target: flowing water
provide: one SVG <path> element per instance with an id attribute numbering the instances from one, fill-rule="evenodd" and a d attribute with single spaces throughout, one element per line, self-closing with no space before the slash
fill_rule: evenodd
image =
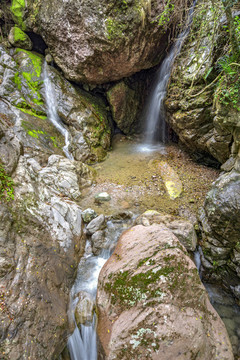
<path id="1" fill-rule="evenodd" d="M 105 231 L 105 240 L 102 251 L 101 251 L 99 256 L 94 256 L 91 251 L 91 245 L 89 241 L 87 241 L 86 246 L 85 253 L 79 264 L 77 277 L 70 294 L 69 317 L 69 321 L 75 323 L 75 329 L 68 341 L 68 347 L 71 359 L 72 360 L 97 360 L 96 314 L 94 314 L 92 321 L 81 325 L 79 329 L 76 323 L 74 314 L 78 299 L 77 295 L 82 291 L 87 292 L 95 300 L 96 296 L 98 277 L 102 267 L 110 256 L 116 244 L 119 237 L 123 230 L 130 226 L 130 222 L 126 223 L 108 221 L 106 230 Z"/>
<path id="2" fill-rule="evenodd" d="M 68 159 L 73 160 L 73 156 L 72 155 L 69 151 L 69 145 L 70 143 L 69 138 L 70 136 L 68 131 L 64 126 L 62 122 L 57 113 L 57 104 L 55 96 L 54 88 L 52 85 L 48 72 L 48 66 L 46 62 L 45 61 L 43 68 L 44 85 L 45 93 L 45 97 L 47 108 L 47 112 L 48 118 L 51 122 L 62 135 L 64 136 L 65 140 L 65 146 L 63 147 L 63 151 Z"/>
<path id="3" fill-rule="evenodd" d="M 167 139 L 166 129 L 164 100 L 165 100 L 167 89 L 168 84 L 175 58 L 179 53 L 185 39 L 189 32 L 192 19 L 193 12 L 195 5 L 196 1 L 194 1 L 193 5 L 190 11 L 187 24 L 185 29 L 179 36 L 175 44 L 171 48 L 169 54 L 165 58 L 161 64 L 156 74 L 156 78 L 153 84 L 152 89 L 148 97 L 144 111 L 145 133 L 145 143 L 151 147 L 154 143 L 159 142 L 165 143 Z"/>

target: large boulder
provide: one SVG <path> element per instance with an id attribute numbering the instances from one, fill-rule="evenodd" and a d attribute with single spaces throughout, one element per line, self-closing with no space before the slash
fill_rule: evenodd
<path id="1" fill-rule="evenodd" d="M 14 177 L 15 189 L 13 202 L 8 205 L 1 203 L 0 210 L 0 223 L 1 307 L 5 310 L 1 312 L 0 328 L 1 338 L 1 350 L 4 359 L 16 360 L 24 357 L 35 359 L 52 359 L 57 357 L 65 346 L 69 330 L 67 311 L 70 290 L 73 283 L 80 258 L 84 252 L 85 244 L 82 228 L 81 209 L 75 200 L 79 198 L 80 192 L 78 179 L 80 175 L 77 164 L 61 156 L 54 155 L 49 158 L 48 166 L 43 167 L 34 159 L 27 156 L 20 156 Z"/>
<path id="2" fill-rule="evenodd" d="M 221 1 L 215 4 L 214 11 L 212 11 L 212 1 L 198 1 L 195 10 L 191 30 L 186 40 L 180 53 L 175 62 L 171 77 L 166 100 L 167 114 L 168 121 L 171 127 L 177 134 L 181 142 L 198 158 L 208 158 L 211 163 L 214 157 L 218 162 L 223 163 L 229 158 L 231 151 L 231 145 L 233 141 L 235 128 L 239 120 L 239 115 L 237 111 L 232 105 L 226 107 L 226 101 L 224 101 L 224 94 L 228 85 L 222 86 L 225 82 L 224 77 L 220 78 L 218 74 L 222 71 L 221 64 L 222 59 L 228 54 L 223 53 L 228 47 L 227 42 L 228 36 L 224 30 L 224 21 Z"/>
<path id="3" fill-rule="evenodd" d="M 221 320 L 211 305 L 206 292 L 199 278 L 196 267 L 187 255 L 185 250 L 171 231 L 159 225 L 144 227 L 139 225 L 126 231 L 121 237 L 113 254 L 104 266 L 100 273 L 97 297 L 97 307 L 99 316 L 98 327 L 99 338 L 107 359 L 137 359 L 141 358 L 174 360 L 178 358 L 182 360 L 196 358 L 203 360 L 217 358 L 228 360 L 233 359 L 232 350 L 226 330 Z"/>
<path id="4" fill-rule="evenodd" d="M 58 71 L 47 65 L 44 73 L 44 58 L 39 54 L 21 49 L 15 49 L 10 51 L 0 45 L 0 110 L 2 121 L 7 129 L 11 125 L 15 134 L 23 144 L 24 150 L 32 155 L 38 153 L 42 158 L 44 153 L 46 158 L 53 153 L 62 155 L 65 142 L 64 136 L 60 133 L 50 121 L 46 101 L 46 96 L 44 84 L 44 80 L 47 72 L 52 85 L 53 98 L 55 96 L 57 114 L 62 121 L 64 127 L 68 130 L 70 143 L 69 150 L 76 160 L 91 162 L 101 160 L 106 156 L 106 152 L 110 146 L 111 132 L 109 115 L 104 102 L 99 96 L 92 96 L 69 83 Z"/>
<path id="5" fill-rule="evenodd" d="M 240 236 L 240 173 L 234 169 L 231 172 L 222 174 L 213 184 L 211 189 L 206 198 L 204 208 L 201 212 L 200 218 L 202 226 L 203 238 L 203 255 L 207 262 L 203 262 L 204 267 L 208 269 L 204 275 L 206 278 L 224 280 L 225 284 L 233 290 L 233 294 L 240 299 L 240 295 L 237 290 L 240 279 L 240 246 L 239 242 Z"/>
<path id="6" fill-rule="evenodd" d="M 158 63 L 167 45 L 167 35 L 174 21 L 178 22 L 182 16 L 181 5 L 177 7 L 178 2 L 171 3 L 160 0 L 150 1 L 135 0 L 117 1 L 98 0 L 90 1 L 72 0 L 68 1 L 60 0 L 52 0 L 50 5 L 47 0 L 42 0 L 37 2 L 32 0 L 27 2 L 17 0 L 13 0 L 11 9 L 15 22 L 23 29 L 31 29 L 40 34 L 46 42 L 55 61 L 62 70 L 67 78 L 73 81 L 98 84 L 116 80 L 129 76 L 143 69 L 149 68 Z"/>

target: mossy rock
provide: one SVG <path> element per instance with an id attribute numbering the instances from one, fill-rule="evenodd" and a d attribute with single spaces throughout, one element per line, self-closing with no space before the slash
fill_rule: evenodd
<path id="1" fill-rule="evenodd" d="M 19 27 L 15 26 L 16 27 L 12 27 L 9 34 L 8 39 L 11 45 L 15 46 L 13 47 L 21 48 L 27 50 L 32 50 L 33 45 L 31 40 L 27 34 L 22 31 Z"/>

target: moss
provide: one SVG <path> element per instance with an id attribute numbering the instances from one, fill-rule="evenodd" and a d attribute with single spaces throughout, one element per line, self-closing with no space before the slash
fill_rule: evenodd
<path id="1" fill-rule="evenodd" d="M 154 301 L 159 303 L 159 299 L 164 295 L 159 288 L 156 289 L 154 285 L 158 282 L 160 276 L 168 276 L 174 271 L 174 267 L 170 266 L 166 266 L 161 268 L 156 267 L 156 268 L 149 270 L 145 272 L 141 272 L 133 276 L 132 277 L 129 271 L 121 272 L 114 276 L 111 282 L 105 284 L 104 289 L 111 294 L 111 301 L 113 305 L 117 302 L 120 302 L 120 305 L 130 307 L 135 306 L 139 301 L 143 301 L 144 303 L 148 300 L 153 301 L 154 298 L 158 298 Z M 143 260 L 143 264 L 150 260 L 147 258 Z"/>
<path id="2" fill-rule="evenodd" d="M 36 120 L 37 120 L 35 124 L 32 123 L 27 121 L 22 121 L 22 127 L 26 132 L 28 135 L 46 145 L 49 147 L 61 150 L 62 152 L 62 148 L 64 145 L 64 138 L 59 133 L 57 136 L 53 136 L 53 129 L 55 132 L 55 128 L 52 128 L 52 125 L 47 122 L 43 121 L 41 121 L 46 119 L 46 117 L 42 117 L 32 114 L 30 115 L 36 116 Z"/>
<path id="3" fill-rule="evenodd" d="M 23 42 L 28 41 L 28 36 L 19 28 L 15 26 L 14 29 L 14 34 L 13 32 L 14 40 L 16 43 L 19 42 Z"/>
<path id="4" fill-rule="evenodd" d="M 20 26 L 22 30 L 26 30 L 26 26 L 23 19 L 24 15 L 25 7 L 25 0 L 12 0 L 12 4 L 10 8 L 14 21 Z"/>
<path id="5" fill-rule="evenodd" d="M 40 93 L 40 89 L 42 82 L 40 79 L 42 68 L 42 58 L 39 56 L 29 51 L 17 48 L 16 52 L 19 56 L 23 55 L 27 55 L 28 62 L 23 71 L 15 73 L 14 77 L 14 81 L 20 91 L 22 91 L 24 85 L 26 84 L 29 89 L 30 97 L 30 101 L 32 102 L 32 106 L 30 106 L 31 109 L 35 105 L 41 107 L 44 103 Z M 22 105 L 18 107 L 23 107 Z"/>
<path id="6" fill-rule="evenodd" d="M 0 201 L 8 202 L 14 199 L 14 183 L 12 179 L 9 175 L 7 175 L 4 168 L 2 164 L 0 162 Z"/>

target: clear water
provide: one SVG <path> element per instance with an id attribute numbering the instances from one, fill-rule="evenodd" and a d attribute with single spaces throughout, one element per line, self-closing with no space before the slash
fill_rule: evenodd
<path id="1" fill-rule="evenodd" d="M 68 131 L 64 126 L 59 117 L 57 113 L 57 103 L 56 101 L 54 89 L 49 76 L 48 71 L 48 66 L 46 62 L 45 61 L 43 68 L 44 85 L 45 93 L 45 97 L 47 108 L 47 112 L 48 118 L 51 122 L 62 135 L 64 136 L 65 140 L 65 147 L 64 145 L 63 150 L 67 158 L 68 158 L 73 161 L 73 157 L 72 155 L 69 151 L 70 139 L 69 141 L 70 136 Z"/>
<path id="2" fill-rule="evenodd" d="M 69 310 L 69 321 L 75 323 L 74 312 L 78 300 L 75 295 L 81 291 L 85 291 L 94 297 L 95 299 L 97 290 L 98 277 L 102 267 L 110 256 L 115 246 L 120 235 L 125 228 L 126 230 L 126 224 L 121 223 L 114 223 L 108 220 L 105 232 L 105 242 L 104 247 L 99 256 L 95 256 L 88 251 L 89 245 L 87 241 L 85 253 L 79 264 L 77 277 L 72 289 Z M 82 324 L 79 329 L 76 325 L 75 329 L 68 341 L 68 347 L 71 359 L 72 360 L 97 360 L 97 353 L 96 316 L 94 315 L 92 323 Z"/>

